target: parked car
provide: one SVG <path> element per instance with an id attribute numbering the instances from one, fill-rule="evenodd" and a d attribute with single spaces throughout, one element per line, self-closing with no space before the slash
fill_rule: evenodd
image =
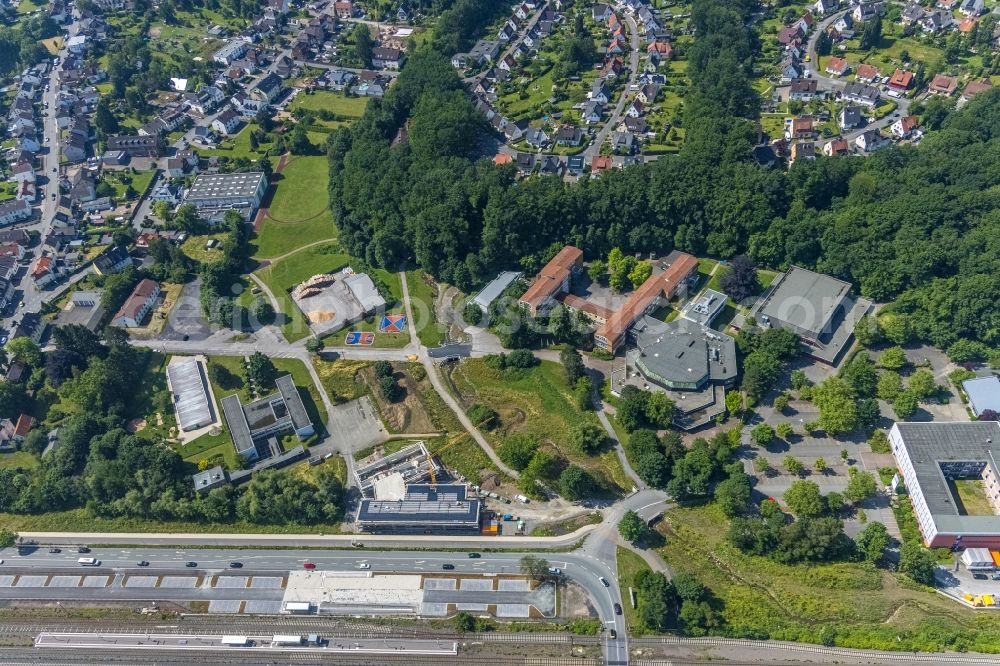
<path id="1" fill-rule="evenodd" d="M 973 578 L 979 580 L 987 580 L 988 576 L 985 574 L 979 573 L 975 573 L 974 575 L 973 573 Z"/>
<path id="2" fill-rule="evenodd" d="M 562 572 L 560 568 L 556 567 L 549 567 L 548 570 L 549 573 L 555 575 L 561 575 Z"/>

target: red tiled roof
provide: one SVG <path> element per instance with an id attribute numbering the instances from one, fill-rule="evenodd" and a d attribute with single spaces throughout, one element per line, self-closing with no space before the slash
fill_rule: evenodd
<path id="1" fill-rule="evenodd" d="M 864 79 L 873 79 L 880 76 L 878 69 L 872 65 L 868 64 L 860 64 L 857 69 L 857 77 Z"/>
<path id="2" fill-rule="evenodd" d="M 888 85 L 895 88 L 908 89 L 912 83 L 913 73 L 911 72 L 900 69 L 896 69 L 889 81 Z"/>
<path id="3" fill-rule="evenodd" d="M 494 164 L 499 166 L 502 165 L 510 164 L 513 162 L 513 158 L 508 154 L 502 153 L 498 153 L 494 158 Z"/>
<path id="4" fill-rule="evenodd" d="M 845 59 L 837 57 L 831 57 L 827 65 L 826 70 L 829 71 L 841 73 L 845 71 L 848 67 L 848 63 Z"/>
<path id="5" fill-rule="evenodd" d="M 564 294 L 558 298 L 563 304 L 570 308 L 581 311 L 601 319 L 606 320 L 613 316 L 614 311 L 589 301 L 579 296 L 572 294 Z"/>
<path id="6" fill-rule="evenodd" d="M 967 98 L 971 98 L 980 93 L 990 90 L 993 86 L 993 85 L 990 79 L 985 78 L 978 81 L 970 81 L 966 86 L 963 92 L 963 96 Z"/>
<path id="7" fill-rule="evenodd" d="M 649 278 L 629 296 L 621 308 L 609 319 L 595 331 L 595 337 L 603 338 L 610 347 L 617 347 L 620 340 L 626 331 L 657 297 L 664 296 L 669 299 L 673 296 L 684 279 L 697 269 L 698 263 L 696 258 L 686 253 L 680 253 L 676 260 L 664 271 Z"/>
<path id="8" fill-rule="evenodd" d="M 564 246 L 559 253 L 542 268 L 535 280 L 526 292 L 520 297 L 520 302 L 528 305 L 533 309 L 537 309 L 546 299 L 555 295 L 561 288 L 563 283 L 570 275 L 574 266 L 582 260 L 583 251 L 573 246 Z"/>
<path id="9" fill-rule="evenodd" d="M 612 168 L 612 158 L 609 156 L 602 156 L 598 155 L 593 157 L 591 167 L 592 173 L 598 173 L 604 170 Z"/>
<path id="10" fill-rule="evenodd" d="M 33 418 L 29 415 L 23 413 L 18 417 L 14 432 L 15 435 L 23 437 L 29 432 L 33 423 Z"/>

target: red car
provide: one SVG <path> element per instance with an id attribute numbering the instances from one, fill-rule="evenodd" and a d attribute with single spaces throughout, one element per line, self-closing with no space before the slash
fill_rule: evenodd
<path id="1" fill-rule="evenodd" d="M 316 568 L 316 564 L 311 562 L 305 562 L 303 565 L 304 569 L 311 570 L 315 569 Z"/>

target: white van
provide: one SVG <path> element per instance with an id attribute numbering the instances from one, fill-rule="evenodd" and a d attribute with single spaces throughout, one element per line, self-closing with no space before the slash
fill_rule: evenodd
<path id="1" fill-rule="evenodd" d="M 91 557 L 84 557 L 78 559 L 78 564 L 85 566 L 100 566 L 101 561 L 95 558 Z"/>

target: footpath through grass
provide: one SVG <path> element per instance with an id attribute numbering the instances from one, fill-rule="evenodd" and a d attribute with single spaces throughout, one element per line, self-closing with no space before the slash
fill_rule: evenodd
<path id="1" fill-rule="evenodd" d="M 530 369 L 495 371 L 481 359 L 469 359 L 454 368 L 450 378 L 465 408 L 480 403 L 497 412 L 499 425 L 483 434 L 496 448 L 506 436 L 514 432 L 526 432 L 535 435 L 545 448 L 588 470 L 594 478 L 609 485 L 613 491 L 630 488 L 631 484 L 611 447 L 595 457 L 584 454 L 575 447 L 571 440 L 573 428 L 580 423 L 591 423 L 600 428 L 600 424 L 594 412 L 580 410 L 566 384 L 562 367 L 555 362 L 545 361 Z"/>
<path id="2" fill-rule="evenodd" d="M 430 276 L 420 270 L 413 270 L 406 273 L 407 284 L 411 302 L 411 307 L 415 319 L 414 326 L 421 344 L 427 347 L 436 347 L 442 344 L 445 338 L 445 332 L 442 326 L 437 322 L 434 307 L 438 287 L 434 284 Z"/>
<path id="3" fill-rule="evenodd" d="M 1000 652 L 1000 616 L 991 612 L 975 612 L 910 581 L 907 577 L 853 562 L 818 565 L 781 565 L 763 557 L 744 555 L 726 541 L 728 522 L 716 505 L 667 510 L 661 529 L 666 533 L 666 546 L 659 551 L 676 571 L 688 571 L 709 587 L 717 598 L 724 623 L 715 633 L 764 639 L 787 640 L 863 649 L 934 652 L 943 650 Z"/>

